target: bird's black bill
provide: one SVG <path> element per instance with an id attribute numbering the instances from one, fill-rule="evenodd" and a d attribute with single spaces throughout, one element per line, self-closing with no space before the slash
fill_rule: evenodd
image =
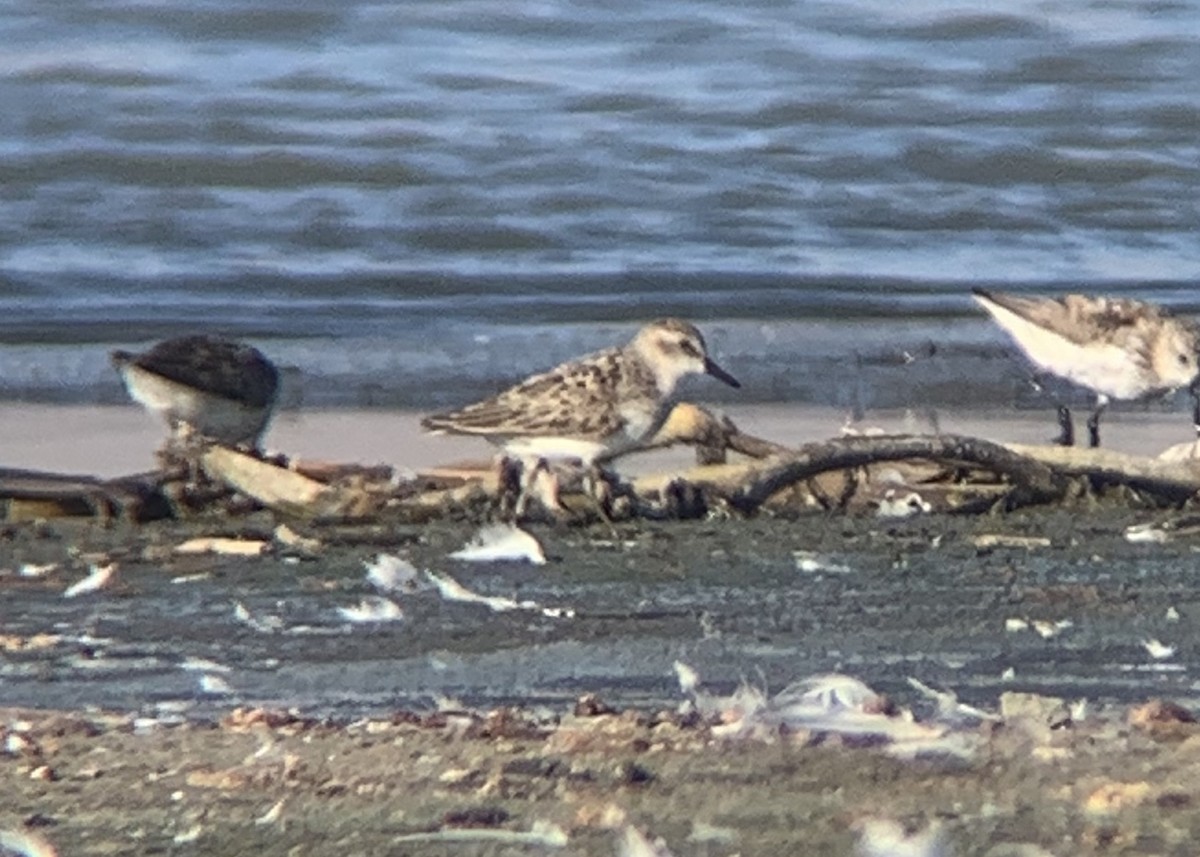
<path id="1" fill-rule="evenodd" d="M 705 359 L 705 372 L 713 377 L 734 388 L 741 388 L 740 382 L 735 378 L 710 359 Z"/>

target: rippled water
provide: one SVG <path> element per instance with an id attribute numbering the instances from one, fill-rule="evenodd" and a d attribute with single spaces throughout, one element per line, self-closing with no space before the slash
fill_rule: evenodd
<path id="1" fill-rule="evenodd" d="M 983 280 L 1031 289 L 1073 286 L 1134 292 L 1195 312 L 1200 151 L 1200 5 L 1142 0 L 1009 2 L 999 14 L 932 2 L 743 3 L 427 2 L 106 2 L 81 5 L 12 0 L 0 14 L 0 394 L 49 398 L 116 399 L 116 382 L 101 357 L 105 348 L 201 326 L 249 336 L 302 373 L 310 401 L 424 404 L 450 397 L 446 384 L 478 388 L 628 333 L 605 325 L 670 312 L 705 320 L 720 353 L 737 360 L 760 395 L 828 401 L 834 392 L 788 378 L 853 352 L 886 361 L 919 341 L 1000 347 L 998 335 L 968 309 L 966 286 Z M 910 325 L 894 335 L 886 325 L 900 315 Z"/>

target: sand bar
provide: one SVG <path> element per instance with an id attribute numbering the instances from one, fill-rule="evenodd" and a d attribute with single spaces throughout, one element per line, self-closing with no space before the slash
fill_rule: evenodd
<path id="1" fill-rule="evenodd" d="M 0 466 L 111 476 L 154 468 L 153 452 L 164 432 L 157 420 L 134 406 L 50 405 L 0 403 Z M 401 468 L 416 468 L 464 459 L 487 460 L 494 449 L 479 439 L 429 436 L 420 429 L 418 412 L 394 410 L 313 409 L 283 412 L 276 417 L 266 437 L 266 448 L 296 457 L 389 464 Z M 787 445 L 835 437 L 847 422 L 844 410 L 802 405 L 753 405 L 725 409 L 742 431 Z M 1004 409 L 993 411 L 938 411 L 935 426 L 944 432 L 961 433 L 1001 441 L 1028 443 L 1047 442 L 1056 431 L 1051 412 Z M 1179 412 L 1119 412 L 1106 415 L 1102 436 L 1106 447 L 1130 453 L 1155 454 L 1169 446 L 1194 439 L 1187 413 Z M 935 430 L 934 417 L 900 411 L 882 411 L 869 414 L 856 428 L 878 428 L 892 432 L 928 433 Z M 633 472 L 691 460 L 686 449 L 632 457 L 621 468 Z M 1081 413 L 1076 431 L 1083 432 Z"/>

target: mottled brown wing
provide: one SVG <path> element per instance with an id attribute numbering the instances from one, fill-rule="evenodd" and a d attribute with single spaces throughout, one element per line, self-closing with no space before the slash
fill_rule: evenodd
<path id="1" fill-rule="evenodd" d="M 624 421 L 617 409 L 613 392 L 619 386 L 621 371 L 615 350 L 598 354 L 535 376 L 490 398 L 451 413 L 426 417 L 421 423 L 427 430 L 512 437 L 551 435 L 584 438 L 601 438 L 620 428 Z"/>
<path id="2" fill-rule="evenodd" d="M 1131 333 L 1141 324 L 1151 319 L 1157 320 L 1163 313 L 1155 306 L 1136 300 L 1121 298 L 1094 297 L 1072 294 L 1057 298 L 1015 295 L 1010 293 L 992 292 L 976 289 L 976 293 L 983 297 L 1037 325 L 1053 331 L 1077 344 L 1085 344 L 1110 337 L 1116 332 L 1127 330 Z"/>
<path id="3" fill-rule="evenodd" d="M 1080 295 L 1068 295 L 1061 298 L 1070 316 L 1080 328 L 1087 328 L 1091 334 L 1100 334 L 1124 328 L 1131 328 L 1141 325 L 1155 325 L 1166 316 L 1165 311 L 1154 305 L 1128 298 L 1091 298 Z"/>
<path id="4" fill-rule="evenodd" d="M 216 336 L 192 335 L 163 340 L 141 355 L 129 355 L 123 352 L 113 352 L 114 363 L 129 361 L 144 369 L 181 384 L 255 407 L 266 407 L 274 401 L 278 383 L 278 372 L 272 363 L 258 350 L 242 343 Z"/>

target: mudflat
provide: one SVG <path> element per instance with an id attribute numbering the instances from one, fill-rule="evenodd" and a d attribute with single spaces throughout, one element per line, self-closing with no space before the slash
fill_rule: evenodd
<path id="1" fill-rule="evenodd" d="M 1185 723 L 1165 737 L 1127 726 L 1127 710 L 1153 696 L 1191 702 L 1200 605 L 1193 586 L 1194 551 L 1187 539 L 1155 546 L 1127 542 L 1124 527 L 1168 514 L 1099 508 L 974 518 L 928 516 L 896 521 L 817 514 L 796 518 L 619 524 L 616 540 L 606 528 L 531 527 L 548 555 L 547 565 L 464 563 L 447 557 L 474 533 L 471 522 L 445 522 L 359 537 L 343 530 L 307 556 L 273 545 L 258 557 L 175 554 L 174 547 L 200 535 L 272 543 L 273 521 L 163 523 L 135 528 L 65 522 L 11 526 L 0 548 L 4 688 L 9 751 L 0 758 L 7 789 L 3 824 L 38 828 L 64 853 L 149 852 L 196 846 L 206 853 L 293 853 L 330 845 L 365 853 L 524 853 L 520 842 L 399 838 L 452 835 L 462 825 L 517 833 L 553 823 L 568 838 L 568 853 L 613 854 L 621 818 L 667 840 L 675 854 L 849 853 L 864 824 L 880 817 L 922 832 L 933 822 L 960 853 L 984 853 L 1001 843 L 1036 843 L 1053 854 L 1128 853 L 1182 853 L 1200 819 L 1187 784 L 1200 746 Z M 695 717 L 674 673 L 677 660 L 694 668 L 713 694 L 728 694 L 745 681 L 771 694 L 797 678 L 835 671 L 855 676 L 925 721 L 934 705 L 907 682 L 910 676 L 992 714 L 1013 692 L 1089 701 L 1070 724 L 967 722 L 971 754 L 897 760 L 872 742 L 788 730 L 720 738 L 717 719 Z M 477 594 L 533 604 L 507 612 L 447 599 L 428 586 L 392 596 L 403 618 L 358 624 L 340 612 L 376 595 L 363 571 L 381 550 L 456 581 Z M 92 563 L 118 562 L 116 581 L 93 594 L 62 597 Z M 615 713 L 576 714 L 577 698 L 592 693 Z M 56 566 L 33 577 L 20 574 L 23 563 Z M 1144 644 L 1151 639 L 1175 651 L 1154 657 Z"/>
<path id="2" fill-rule="evenodd" d="M 54 405 L 0 402 L 0 435 L 6 440 L 0 454 L 0 465 L 111 477 L 153 468 L 153 451 L 161 440 L 163 428 L 154 417 L 135 406 Z M 420 413 L 406 410 L 303 409 L 278 412 L 264 439 L 265 448 L 282 451 L 293 457 L 369 463 L 381 462 L 400 468 L 415 469 L 460 458 L 488 459 L 496 450 L 478 438 L 430 435 L 420 430 Z M 903 433 L 948 432 L 1006 442 L 1045 443 L 1058 434 L 1053 409 L 1003 410 L 873 411 L 851 427 Z M 836 408 L 783 404 L 747 404 L 722 409 L 744 432 L 789 446 L 836 436 L 849 422 L 848 411 Z M 1194 439 L 1190 417 L 1181 406 L 1175 411 L 1130 409 L 1123 404 L 1106 415 L 1104 443 L 1106 448 L 1151 456 L 1172 445 Z M 620 468 L 634 473 L 689 460 L 690 451 L 680 450 L 631 456 L 621 462 Z"/>
<path id="3" fill-rule="evenodd" d="M 265 513 L 141 525 L 68 520 L 8 524 L 0 532 L 0 689 L 3 693 L 0 827 L 46 838 L 61 854 L 173 852 L 295 854 L 330 848 L 368 854 L 616 853 L 630 826 L 666 842 L 674 855 L 841 853 L 901 835 L 960 854 L 1188 854 L 1200 824 L 1193 786 L 1200 744 L 1191 717 L 1200 597 L 1192 584 L 1198 537 L 1183 526 L 1162 543 L 1131 542 L 1125 532 L 1133 524 L 1187 519 L 1188 513 L 1085 498 L 1066 506 L 983 516 L 918 515 L 902 519 L 821 513 L 590 526 L 530 526 L 548 561 L 472 563 L 450 557 L 476 534 L 477 521 L 441 520 L 418 526 L 297 528 L 302 539 L 280 536 L 278 519 Z M 859 679 L 917 722 L 947 732 L 960 743 L 898 754 L 892 740 L 768 719 L 747 730 L 743 684 L 769 698 L 796 680 L 833 671 Z M 364 575 L 382 552 L 412 567 L 411 585 L 383 594 Z M 112 579 L 96 591 L 63 597 L 92 570 L 116 563 Z M 180 545 L 202 537 L 229 539 L 235 553 L 179 552 Z M 694 670 L 710 707 L 680 685 L 677 663 Z M 941 708 L 909 679 L 958 697 Z M 1157 697 L 1183 704 L 1147 716 L 1142 704 Z M 435 576 L 479 597 L 454 601 Z M 382 596 L 396 609 L 357 621 Z M 1153 428 L 1170 436 L 1174 421 Z"/>

